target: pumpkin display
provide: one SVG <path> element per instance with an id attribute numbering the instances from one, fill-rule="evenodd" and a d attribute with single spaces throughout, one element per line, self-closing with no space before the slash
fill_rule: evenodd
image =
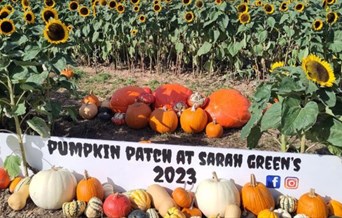
<path id="1" fill-rule="evenodd" d="M 97 96 L 91 91 L 88 95 L 84 96 L 82 100 L 82 103 L 87 104 L 95 104 L 98 108 L 101 104 L 101 103 Z"/>
<path id="2" fill-rule="evenodd" d="M 237 90 L 233 89 L 220 89 L 213 92 L 209 97 L 209 101 L 205 109 L 209 115 L 209 120 L 212 121 L 214 117 L 217 122 L 224 128 L 237 128 L 241 127 L 249 121 L 251 115 L 249 111 L 250 101 Z"/>
<path id="3" fill-rule="evenodd" d="M 192 93 L 192 91 L 186 87 L 182 85 L 175 83 L 171 84 L 164 84 L 158 87 L 153 93 L 155 97 L 155 108 L 160 108 L 164 106 L 165 106 L 170 109 L 172 109 L 174 105 L 178 102 L 187 102 L 187 100 Z"/>
<path id="4" fill-rule="evenodd" d="M 104 196 L 104 191 L 102 185 L 98 179 L 94 177 L 90 177 L 88 174 L 87 170 L 85 170 L 84 174 L 84 178 L 78 182 L 76 189 L 76 196 L 77 200 L 79 200 L 87 202 L 93 197 L 96 197 L 100 199 L 101 200 L 103 200 Z"/>
<path id="5" fill-rule="evenodd" d="M 14 178 L 11 182 L 9 186 L 9 190 L 12 194 L 14 192 L 15 188 L 22 179 L 22 177 L 20 176 L 18 176 Z"/>
<path id="6" fill-rule="evenodd" d="M 102 209 L 103 203 L 100 199 L 96 197 L 92 197 L 88 202 L 88 203 L 86 207 L 85 212 L 84 212 L 87 218 L 95 218 L 102 217 L 103 213 L 103 207 Z"/>
<path id="7" fill-rule="evenodd" d="M 180 117 L 180 125 L 184 132 L 189 133 L 197 133 L 202 132 L 205 128 L 207 124 L 208 120 L 207 113 L 201 108 L 197 108 L 193 107 L 185 109 L 182 113 Z"/>
<path id="8" fill-rule="evenodd" d="M 136 102 L 137 97 L 141 94 L 146 92 L 143 88 L 135 86 L 125 86 L 125 87 L 117 89 L 112 95 L 111 97 L 110 104 L 113 111 L 113 112 L 118 113 L 116 112 L 126 113 L 128 106 Z"/>
<path id="9" fill-rule="evenodd" d="M 62 206 L 62 211 L 64 216 L 70 218 L 75 218 L 80 216 L 85 211 L 86 207 L 86 202 L 77 200 L 78 201 L 74 200 L 71 202 L 64 202 Z"/>
<path id="10" fill-rule="evenodd" d="M 148 208 L 146 212 L 149 218 L 159 218 L 159 214 L 155 208 Z"/>
<path id="11" fill-rule="evenodd" d="M 297 209 L 298 200 L 296 198 L 286 195 L 280 195 L 278 198 L 278 204 L 281 209 L 285 210 L 290 213 L 295 212 Z"/>
<path id="12" fill-rule="evenodd" d="M 234 181 L 232 179 L 226 180 L 228 179 L 218 178 L 216 172 L 213 172 L 212 178 L 203 180 L 198 184 L 195 194 L 196 199 L 198 208 L 200 209 L 205 216 L 209 217 L 215 215 L 224 216 L 227 205 L 231 204 L 235 204 L 240 206 L 240 194 L 236 186 Z"/>
<path id="13" fill-rule="evenodd" d="M 168 209 L 166 215 L 162 217 L 165 218 L 186 218 L 186 216 L 176 207 L 172 207 Z"/>
<path id="14" fill-rule="evenodd" d="M 64 76 L 68 79 L 72 79 L 70 78 L 74 77 L 74 71 L 70 68 L 66 68 L 64 69 L 59 73 Z"/>
<path id="15" fill-rule="evenodd" d="M 155 102 L 155 98 L 153 94 L 149 93 L 142 93 L 137 97 L 137 101 L 139 102 L 146 103 L 144 104 L 150 105 L 154 103 Z"/>
<path id="16" fill-rule="evenodd" d="M 94 104 L 82 104 L 80 108 L 79 109 L 79 115 L 84 119 L 85 119 L 89 120 L 94 118 L 98 113 L 98 107 Z"/>
<path id="17" fill-rule="evenodd" d="M 270 191 L 263 183 L 259 182 L 257 182 L 254 174 L 251 174 L 251 178 L 249 182 L 244 185 L 241 190 L 242 202 L 244 209 L 246 209 L 252 212 L 253 214 L 258 215 L 260 211 L 267 209 L 274 208 L 275 208 L 275 202 L 273 197 Z"/>
<path id="18" fill-rule="evenodd" d="M 261 211 L 260 211 L 257 216 L 257 218 L 279 218 L 278 214 L 273 211 L 270 209 L 265 209 Z"/>
<path id="19" fill-rule="evenodd" d="M 287 211 L 281 208 L 279 208 L 272 211 L 277 214 L 279 218 L 292 218 L 291 214 Z"/>
<path id="20" fill-rule="evenodd" d="M 128 127 L 135 129 L 141 129 L 149 125 L 149 118 L 152 112 L 150 107 L 144 103 L 138 102 L 136 102 L 128 106 L 125 117 L 125 122 Z"/>
<path id="21" fill-rule="evenodd" d="M 235 204 L 228 204 L 225 209 L 225 212 L 224 217 L 238 217 L 240 218 L 241 216 L 241 210 L 240 206 L 239 206 Z"/>
<path id="22" fill-rule="evenodd" d="M 139 209 L 136 209 L 132 211 L 128 216 L 128 218 L 149 218 L 148 214 L 145 212 Z"/>
<path id="23" fill-rule="evenodd" d="M 173 199 L 178 206 L 182 208 L 187 208 L 191 207 L 194 197 L 193 193 L 189 191 L 182 187 L 178 187 L 173 190 L 171 195 Z"/>
<path id="24" fill-rule="evenodd" d="M 145 191 L 147 190 L 139 189 L 135 189 L 137 190 L 133 190 L 128 194 L 130 201 L 131 199 L 132 207 L 135 209 L 139 209 L 143 211 L 145 211 L 151 207 L 152 200 L 150 195 Z"/>
<path id="25" fill-rule="evenodd" d="M 12 210 L 18 211 L 23 209 L 25 207 L 27 200 L 29 196 L 29 186 L 30 185 L 26 184 L 22 186 L 20 190 L 10 195 L 10 196 L 7 201 L 9 206 Z"/>
<path id="26" fill-rule="evenodd" d="M 184 102 L 178 102 L 174 104 L 172 108 L 176 113 L 178 117 L 180 117 L 183 111 L 188 108 L 188 105 Z"/>
<path id="27" fill-rule="evenodd" d="M 118 218 L 127 217 L 131 210 L 132 209 L 131 202 L 127 196 L 123 194 L 117 193 L 113 193 L 115 194 L 112 194 L 106 198 L 103 204 L 103 209 L 106 216 L 110 218 Z"/>
<path id="28" fill-rule="evenodd" d="M 11 181 L 9 176 L 7 172 L 4 168 L 1 167 L 0 170 L 0 189 L 4 189 L 8 188 L 8 185 L 9 187 Z"/>
<path id="29" fill-rule="evenodd" d="M 342 203 L 336 200 L 332 199 L 331 199 L 328 204 L 329 214 L 330 215 L 337 216 L 341 216 L 342 218 Z"/>
<path id="30" fill-rule="evenodd" d="M 113 117 L 111 119 L 112 123 L 114 123 L 116 125 L 124 125 L 125 123 L 125 113 L 121 113 L 117 112 L 119 113 L 115 113 Z"/>
<path id="31" fill-rule="evenodd" d="M 177 207 L 176 203 L 174 201 L 166 189 L 158 184 L 153 184 L 149 186 L 148 186 L 146 190 L 151 196 L 152 198 L 152 202 L 154 206 L 161 216 L 164 217 L 167 213 L 168 210 L 173 207 Z"/>
<path id="32" fill-rule="evenodd" d="M 222 137 L 223 133 L 223 131 L 224 131 L 222 126 L 221 125 L 217 123 L 216 119 L 212 119 L 214 120 L 210 122 L 206 125 L 206 127 L 205 131 L 208 138 L 218 138 Z"/>
<path id="33" fill-rule="evenodd" d="M 157 132 L 162 134 L 165 133 L 171 133 L 175 131 L 177 129 L 178 125 L 178 117 L 176 113 L 172 110 L 168 109 L 165 107 L 161 108 L 158 108 L 152 111 L 151 116 L 150 114 L 149 124 L 152 129 Z"/>
<path id="34" fill-rule="evenodd" d="M 47 170 L 40 171 L 32 177 L 29 187 L 29 193 L 31 198 L 35 205 L 44 209 L 61 209 L 64 202 L 69 202 L 73 200 L 75 196 L 76 187 L 77 183 L 75 176 L 71 172 L 66 169 L 55 167 Z"/>
<path id="35" fill-rule="evenodd" d="M 191 94 L 187 100 L 187 103 L 190 107 L 195 106 L 195 108 L 199 107 L 204 108 L 207 104 L 209 100 L 209 99 L 202 94 L 198 92 L 193 92 L 195 93 Z"/>
<path id="36" fill-rule="evenodd" d="M 299 200 L 298 198 L 297 214 L 304 214 L 310 217 L 328 217 L 328 208 L 324 200 L 319 194 L 315 193 L 315 189 L 310 189 L 310 191 L 300 196 Z"/>
<path id="37" fill-rule="evenodd" d="M 108 197 L 110 195 L 114 193 L 114 186 L 111 184 L 107 182 L 103 184 L 102 183 L 102 187 L 104 191 L 104 199 Z"/>

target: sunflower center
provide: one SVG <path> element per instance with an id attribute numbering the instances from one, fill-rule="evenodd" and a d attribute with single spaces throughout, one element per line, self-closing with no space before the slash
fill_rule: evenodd
<path id="1" fill-rule="evenodd" d="M 190 2 L 190 0 L 183 0 L 184 5 L 185 4 L 189 4 Z"/>
<path id="2" fill-rule="evenodd" d="M 305 7 L 301 4 L 297 4 L 296 6 L 296 10 L 299 11 L 303 10 L 303 7 Z"/>
<path id="3" fill-rule="evenodd" d="M 48 29 L 48 35 L 51 41 L 59 41 L 64 39 L 65 38 L 65 34 L 66 34 L 64 29 L 63 28 L 60 24 L 51 24 Z"/>
<path id="4" fill-rule="evenodd" d="M 115 1 L 111 1 L 110 3 L 109 1 L 109 7 L 111 8 L 115 8 L 116 6 L 116 2 Z"/>
<path id="5" fill-rule="evenodd" d="M 78 3 L 76 2 L 71 2 L 70 5 L 70 9 L 73 10 L 77 10 L 78 6 Z"/>
<path id="6" fill-rule="evenodd" d="M 83 15 L 88 15 L 89 12 L 87 8 L 85 7 L 84 7 L 80 9 L 80 13 Z"/>
<path id="7" fill-rule="evenodd" d="M 139 1 L 137 0 L 132 0 L 132 3 L 135 4 Z"/>
<path id="8" fill-rule="evenodd" d="M 7 11 L 3 11 L 0 15 L 0 19 L 6 18 L 9 14 Z"/>
<path id="9" fill-rule="evenodd" d="M 118 7 L 118 11 L 121 12 L 124 10 L 123 6 L 121 5 L 119 6 Z"/>
<path id="10" fill-rule="evenodd" d="M 281 5 L 281 9 L 284 10 L 288 9 L 287 8 L 287 3 L 282 3 Z"/>
<path id="11" fill-rule="evenodd" d="M 333 23 L 335 20 L 335 14 L 333 13 L 329 13 L 327 16 L 327 22 L 329 23 Z"/>
<path id="12" fill-rule="evenodd" d="M 265 5 L 265 8 L 266 12 L 272 12 L 272 8 L 273 9 L 270 5 Z"/>
<path id="13" fill-rule="evenodd" d="M 154 7 L 155 11 L 159 11 L 160 10 L 160 6 L 159 5 L 155 5 Z"/>
<path id="14" fill-rule="evenodd" d="M 3 23 L 2 21 L 1 27 L 1 31 L 5 33 L 11 33 L 9 32 L 13 31 L 13 26 L 10 22 L 6 21 L 4 21 Z"/>
<path id="15" fill-rule="evenodd" d="M 49 11 L 45 11 L 44 14 L 44 19 L 46 22 L 49 21 L 50 18 L 55 18 L 55 16 L 53 12 L 48 10 Z"/>
<path id="16" fill-rule="evenodd" d="M 321 22 L 320 21 L 316 21 L 314 25 L 316 29 L 320 27 L 321 26 Z"/>
<path id="17" fill-rule="evenodd" d="M 45 2 L 46 6 L 49 6 L 50 7 L 54 5 L 54 1 L 50 0 L 46 0 Z"/>
<path id="18" fill-rule="evenodd" d="M 311 61 L 309 61 L 306 65 L 307 70 L 308 68 L 308 75 L 312 78 L 318 81 L 325 82 L 327 82 L 329 79 L 329 74 L 326 68 L 321 64 L 317 62 Z"/>
<path id="19" fill-rule="evenodd" d="M 23 6 L 28 7 L 29 6 L 29 2 L 26 0 L 24 1 L 23 2 Z"/>
<path id="20" fill-rule="evenodd" d="M 186 20 L 188 21 L 192 20 L 193 17 L 191 13 L 187 13 L 186 16 Z"/>
<path id="21" fill-rule="evenodd" d="M 197 1 L 196 3 L 196 7 L 200 8 L 203 7 L 203 2 L 201 1 Z"/>
<path id="22" fill-rule="evenodd" d="M 26 19 L 28 22 L 32 21 L 32 15 L 31 14 L 27 14 L 26 17 Z"/>

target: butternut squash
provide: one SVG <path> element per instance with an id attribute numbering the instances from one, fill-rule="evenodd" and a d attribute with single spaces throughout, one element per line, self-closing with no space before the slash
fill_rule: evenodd
<path id="1" fill-rule="evenodd" d="M 13 193 L 8 199 L 8 204 L 10 208 L 16 211 L 23 209 L 25 207 L 27 200 L 29 196 L 29 186 L 30 185 L 26 184 L 22 186 L 19 191 Z"/>
<path id="2" fill-rule="evenodd" d="M 171 196 L 164 187 L 161 186 L 157 184 L 153 184 L 149 186 L 148 187 L 146 190 L 151 196 L 152 197 L 152 201 L 154 206 L 162 217 L 164 217 L 167 213 L 168 209 L 172 208 L 173 207 L 177 207 L 176 203 L 174 201 Z"/>

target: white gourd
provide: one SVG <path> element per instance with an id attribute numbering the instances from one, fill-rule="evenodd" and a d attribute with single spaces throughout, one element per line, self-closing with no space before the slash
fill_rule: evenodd
<path id="1" fill-rule="evenodd" d="M 292 218 L 291 214 L 285 210 L 281 208 L 279 208 L 273 211 L 274 212 L 280 217 L 278 218 Z"/>
<path id="2" fill-rule="evenodd" d="M 103 214 L 103 203 L 100 199 L 96 197 L 92 197 L 89 201 L 87 206 L 85 210 L 85 214 L 87 218 L 97 218 L 102 216 Z"/>
<path id="3" fill-rule="evenodd" d="M 200 182 L 197 187 L 195 194 L 196 199 L 198 207 L 204 215 L 208 217 L 218 215 L 223 217 L 225 213 L 226 206 L 230 204 L 235 204 L 240 207 L 240 195 L 238 190 L 233 180 L 231 179 L 229 180 L 221 178 L 218 178 L 215 172 L 213 172 L 213 177 L 210 179 L 206 179 Z"/>
<path id="4" fill-rule="evenodd" d="M 76 178 L 71 172 L 66 169 L 54 167 L 48 170 L 43 170 L 34 175 L 31 180 L 29 189 L 30 197 L 36 206 L 45 209 L 61 209 L 63 204 L 63 203 L 72 201 L 74 199 L 77 182 Z"/>
<path id="5" fill-rule="evenodd" d="M 156 209 L 152 208 L 148 208 L 146 212 L 149 218 L 159 218 L 159 214 Z"/>
<path id="6" fill-rule="evenodd" d="M 295 212 L 297 208 L 298 200 L 296 198 L 286 195 L 280 195 L 278 199 L 278 201 L 279 207 L 285 210 L 290 213 Z"/>

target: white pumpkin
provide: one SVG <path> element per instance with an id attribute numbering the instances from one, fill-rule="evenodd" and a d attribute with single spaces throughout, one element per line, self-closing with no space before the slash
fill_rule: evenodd
<path id="1" fill-rule="evenodd" d="M 218 178 L 215 172 L 213 172 L 213 177 L 210 179 L 206 179 L 200 182 L 197 187 L 195 194 L 197 205 L 204 215 L 207 217 L 218 215 L 223 217 L 225 213 L 226 206 L 230 204 L 235 204 L 240 207 L 240 195 L 238 190 L 233 180 L 231 179 L 229 180 L 221 178 Z"/>
<path id="2" fill-rule="evenodd" d="M 40 207 L 44 209 L 61 209 L 63 204 L 63 203 L 72 201 L 74 199 L 77 181 L 74 175 L 69 171 L 65 169 L 54 167 L 48 170 L 43 170 L 34 175 L 31 181 L 29 189 L 30 197 L 36 206 Z"/>
<path id="3" fill-rule="evenodd" d="M 279 208 L 273 211 L 274 212 L 278 215 L 279 218 L 292 218 L 291 214 L 285 210 L 281 208 Z"/>
<path id="4" fill-rule="evenodd" d="M 302 214 L 298 214 L 293 217 L 294 218 L 311 218 L 307 216 L 308 215 Z"/>

